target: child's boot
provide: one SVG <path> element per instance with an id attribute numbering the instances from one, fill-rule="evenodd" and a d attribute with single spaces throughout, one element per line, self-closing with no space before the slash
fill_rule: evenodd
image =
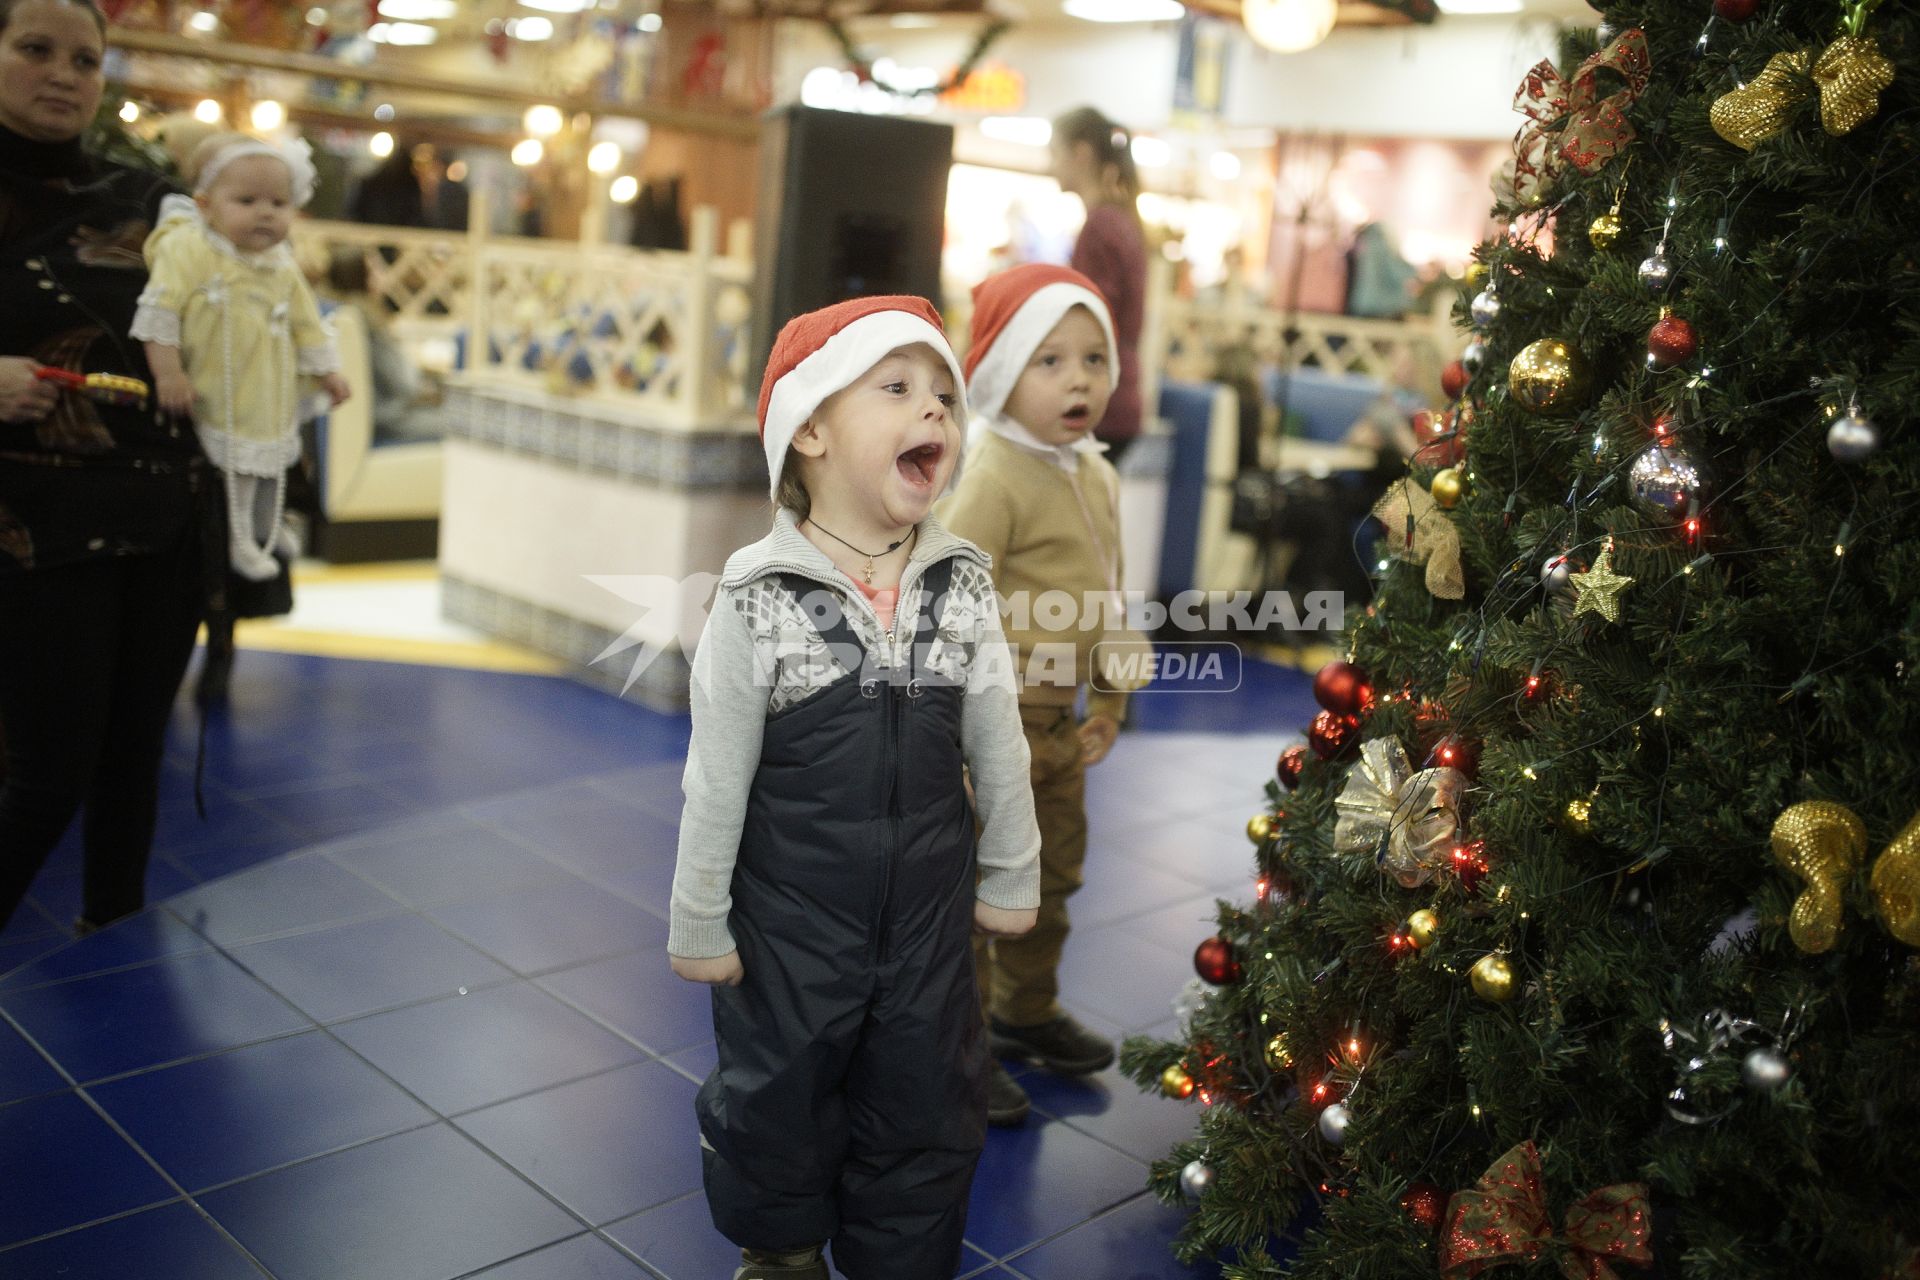
<path id="1" fill-rule="evenodd" d="M 988 1086 L 988 1123 L 995 1127 L 1018 1127 L 1023 1123 L 1030 1109 L 1030 1099 L 1026 1092 L 998 1060 L 991 1062 Z"/>
<path id="2" fill-rule="evenodd" d="M 734 1272 L 734 1280 L 831 1280 L 820 1246 L 807 1249 L 785 1252 L 762 1251 L 742 1249 L 743 1266 Z"/>
<path id="3" fill-rule="evenodd" d="M 1058 1074 L 1073 1076 L 1092 1074 L 1112 1064 L 1115 1056 L 1111 1042 L 1084 1027 L 1069 1015 L 1063 1014 L 1054 1020 L 1034 1026 L 1010 1026 L 996 1017 L 990 1020 L 989 1041 L 991 1052 L 998 1056 L 1031 1062 Z"/>

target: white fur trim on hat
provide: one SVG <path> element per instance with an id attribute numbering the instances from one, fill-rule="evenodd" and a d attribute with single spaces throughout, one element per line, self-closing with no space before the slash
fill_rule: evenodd
<path id="1" fill-rule="evenodd" d="M 763 444 L 770 475 L 769 495 L 777 496 L 782 467 L 795 433 L 828 397 L 850 385 L 895 350 L 914 345 L 930 346 L 942 357 L 954 379 L 956 401 L 952 417 L 964 429 L 967 417 L 966 385 L 961 366 L 943 332 L 920 317 L 902 311 L 888 310 L 869 313 L 846 325 L 778 380 L 770 396 L 763 432 Z"/>
<path id="2" fill-rule="evenodd" d="M 1119 356 L 1115 333 L 1107 304 L 1094 292 L 1071 282 L 1057 281 L 1043 286 L 1030 295 L 1003 327 L 977 365 L 966 392 L 975 413 L 985 416 L 1000 413 L 1037 347 L 1074 305 L 1087 306 L 1099 323 L 1106 338 L 1111 387 L 1118 387 L 1120 375 Z"/>

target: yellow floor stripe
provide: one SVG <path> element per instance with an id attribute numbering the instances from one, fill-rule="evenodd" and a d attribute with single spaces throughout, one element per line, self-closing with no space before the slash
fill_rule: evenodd
<path id="1" fill-rule="evenodd" d="M 295 586 L 368 582 L 410 581 L 431 581 L 439 575 L 436 561 L 422 560 L 338 565 L 314 561 L 297 561 L 292 571 L 292 580 Z"/>
<path id="2" fill-rule="evenodd" d="M 1315 644 L 1298 647 L 1269 644 L 1258 647 L 1258 656 L 1271 663 L 1310 672 L 1316 672 L 1324 665 L 1344 657 L 1344 651 L 1334 646 L 1322 644 Z"/>
<path id="3" fill-rule="evenodd" d="M 545 675 L 560 675 L 567 669 L 559 660 L 502 642 L 465 643 L 299 630 L 261 621 L 242 621 L 236 625 L 236 644 L 238 648 L 304 654 L 317 656 Z"/>

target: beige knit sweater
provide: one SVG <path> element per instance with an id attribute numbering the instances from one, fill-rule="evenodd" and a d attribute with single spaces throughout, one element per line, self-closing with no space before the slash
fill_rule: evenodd
<path id="1" fill-rule="evenodd" d="M 1020 444 L 987 430 L 970 447 L 957 489 L 935 508 L 943 525 L 991 555 L 994 586 L 1002 601 L 1003 619 L 1021 676 L 1019 699 L 1026 705 L 1071 705 L 1083 685 L 1089 687 L 1087 713 L 1123 718 L 1128 691 L 1142 683 L 1136 658 L 1148 648 L 1143 638 L 1125 628 L 1121 590 L 1123 567 L 1117 506 L 1118 484 L 1115 468 L 1096 452 L 1076 452 L 1077 469 L 1070 473 L 1049 453 Z"/>

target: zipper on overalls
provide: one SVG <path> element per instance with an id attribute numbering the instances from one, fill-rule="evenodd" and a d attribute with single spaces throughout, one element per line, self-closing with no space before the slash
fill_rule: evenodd
<path id="1" fill-rule="evenodd" d="M 875 964 L 885 955 L 890 933 L 889 910 L 893 869 L 899 855 L 901 806 L 901 744 L 904 740 L 903 723 L 907 690 L 897 679 L 901 656 L 898 640 L 898 626 L 907 594 L 907 582 L 904 575 L 896 597 L 893 619 L 886 632 L 891 668 L 897 677 L 889 680 L 885 718 L 885 755 L 888 766 L 887 802 L 889 841 L 882 867 L 882 883 L 879 908 L 875 925 L 872 957 Z M 910 644 L 906 660 L 909 683 L 913 677 L 911 648 Z"/>

